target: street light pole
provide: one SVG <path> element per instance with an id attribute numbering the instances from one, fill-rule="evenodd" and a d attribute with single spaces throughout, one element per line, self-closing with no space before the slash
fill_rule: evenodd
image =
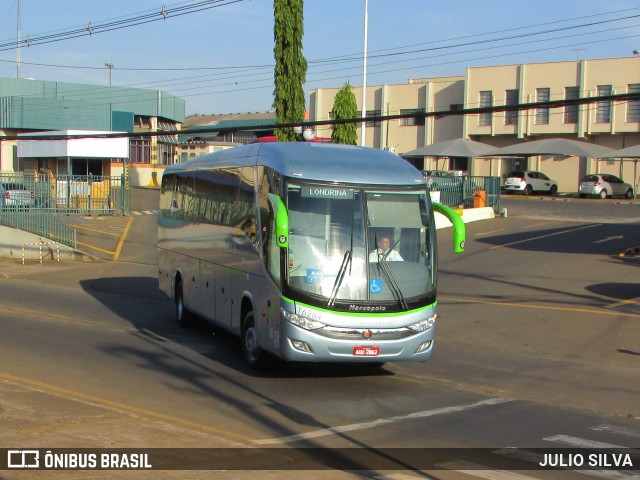
<path id="1" fill-rule="evenodd" d="M 368 33 L 368 0 L 365 0 L 364 23 L 364 44 L 363 67 L 363 75 L 362 98 L 362 116 L 363 120 L 361 126 L 361 145 L 366 147 L 366 98 L 367 76 L 367 55 Z"/>

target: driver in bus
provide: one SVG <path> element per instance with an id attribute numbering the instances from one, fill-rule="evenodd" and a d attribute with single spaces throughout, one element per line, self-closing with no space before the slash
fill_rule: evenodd
<path id="1" fill-rule="evenodd" d="M 378 241 L 378 248 L 372 251 L 369 256 L 369 262 L 378 262 L 380 258 L 384 257 L 386 254 L 386 261 L 403 261 L 402 256 L 395 250 L 389 251 L 391 247 L 391 242 L 389 236 L 382 236 Z"/>

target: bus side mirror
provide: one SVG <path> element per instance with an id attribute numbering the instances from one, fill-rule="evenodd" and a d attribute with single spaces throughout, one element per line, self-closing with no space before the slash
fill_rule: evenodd
<path id="1" fill-rule="evenodd" d="M 466 233 L 466 229 L 462 218 L 452 209 L 440 203 L 432 202 L 434 211 L 438 212 L 445 216 L 453 225 L 453 249 L 455 253 L 460 253 L 464 252 Z"/>
<path id="2" fill-rule="evenodd" d="M 268 194 L 269 200 L 274 212 L 276 236 L 276 243 L 279 248 L 288 248 L 289 242 L 289 223 L 287 210 L 281 198 L 275 194 Z"/>

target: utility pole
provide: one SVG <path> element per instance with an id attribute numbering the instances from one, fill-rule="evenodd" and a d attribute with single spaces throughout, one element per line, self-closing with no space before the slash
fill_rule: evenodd
<path id="1" fill-rule="evenodd" d="M 20 74 L 21 54 L 20 49 L 21 27 L 21 0 L 17 0 L 17 26 L 16 49 L 16 78 L 20 78 Z"/>
<path id="2" fill-rule="evenodd" d="M 112 70 L 114 67 L 115 66 L 113 62 L 108 62 L 104 64 L 109 70 L 109 85 L 111 88 L 112 84 Z"/>
<path id="3" fill-rule="evenodd" d="M 576 52 L 576 61 L 579 61 L 580 52 L 586 49 L 582 48 L 574 48 L 576 49 L 571 49 L 571 50 Z"/>
<path id="4" fill-rule="evenodd" d="M 367 76 L 367 55 L 368 33 L 368 0 L 365 0 L 364 25 L 364 44 L 363 67 L 362 103 L 362 118 L 364 118 L 361 125 L 361 145 L 366 147 L 366 116 L 367 112 L 366 107 L 366 98 Z"/>

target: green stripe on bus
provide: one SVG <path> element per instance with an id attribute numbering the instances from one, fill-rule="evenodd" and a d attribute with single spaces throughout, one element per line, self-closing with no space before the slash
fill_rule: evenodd
<path id="1" fill-rule="evenodd" d="M 407 315 L 426 310 L 435 308 L 437 306 L 437 302 L 432 303 L 432 304 L 405 312 L 391 312 L 387 313 L 375 311 L 371 312 L 348 312 L 332 310 L 306 304 L 288 298 L 284 296 L 281 297 L 285 302 L 298 305 L 312 310 L 340 315 L 358 317 L 364 317 L 374 315 L 382 317 L 394 317 Z"/>

